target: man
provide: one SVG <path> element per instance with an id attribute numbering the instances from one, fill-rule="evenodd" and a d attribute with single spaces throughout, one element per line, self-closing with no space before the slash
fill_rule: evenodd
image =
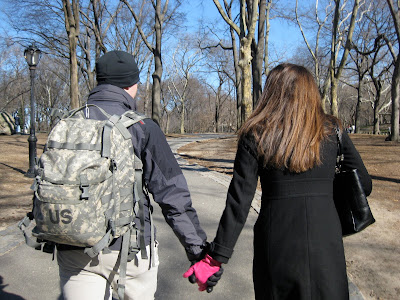
<path id="1" fill-rule="evenodd" d="M 200 226 L 196 211 L 192 206 L 190 195 L 186 181 L 162 132 L 157 124 L 148 118 L 129 127 L 132 138 L 135 154 L 143 161 L 143 183 L 161 208 L 166 221 L 171 227 L 186 251 L 189 260 L 193 262 L 201 259 L 207 236 Z M 110 299 L 110 286 L 116 289 L 118 277 L 119 254 L 121 246 L 121 237 L 114 240 L 110 247 L 111 253 L 106 254 L 101 253 L 93 259 L 84 253 L 84 249 L 68 246 L 58 246 L 58 258 L 61 288 L 65 299 Z M 98 85 L 90 93 L 87 103 L 97 105 L 111 115 L 120 115 L 129 110 L 136 110 L 135 98 L 139 79 L 139 71 L 133 55 L 122 51 L 112 51 L 103 55 L 96 63 L 96 73 Z M 151 240 L 151 230 L 149 213 L 152 209 L 149 199 L 145 199 L 145 241 L 149 259 L 143 259 L 139 252 L 134 260 L 128 263 L 125 288 L 125 299 L 154 299 L 157 285 L 158 257 L 158 246 L 150 250 Z M 107 118 L 95 107 L 90 107 L 89 118 L 102 120 Z"/>

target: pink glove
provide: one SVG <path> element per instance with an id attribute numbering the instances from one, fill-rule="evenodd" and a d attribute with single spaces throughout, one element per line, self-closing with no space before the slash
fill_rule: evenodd
<path id="1" fill-rule="evenodd" d="M 210 256 L 207 254 L 203 259 L 190 267 L 183 275 L 184 278 L 188 278 L 190 276 L 194 273 L 196 278 L 196 281 L 199 287 L 199 290 L 202 291 L 206 290 L 208 285 L 207 286 L 207 281 L 209 277 L 220 270 L 221 263 L 214 259 Z"/>

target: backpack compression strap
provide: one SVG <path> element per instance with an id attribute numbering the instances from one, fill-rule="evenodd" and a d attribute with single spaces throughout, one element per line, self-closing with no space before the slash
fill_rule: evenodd
<path id="1" fill-rule="evenodd" d="M 25 227 L 26 229 L 30 224 L 33 217 L 32 213 L 28 213 L 17 225 L 18 227 L 22 232 L 24 236 L 26 244 L 31 247 L 37 249 L 41 247 L 42 243 L 35 242 L 34 240 L 29 237 L 25 231 Z"/>
<path id="2" fill-rule="evenodd" d="M 145 227 L 144 204 L 145 194 L 144 196 L 143 189 L 142 179 L 143 169 L 143 165 L 140 159 L 135 155 L 135 163 L 134 161 L 135 169 L 135 176 L 134 191 L 135 199 L 139 206 L 139 210 L 138 214 L 139 214 L 140 225 L 139 240 L 141 255 L 143 259 L 148 259 L 147 254 L 145 246 L 145 236 L 144 231 Z"/>

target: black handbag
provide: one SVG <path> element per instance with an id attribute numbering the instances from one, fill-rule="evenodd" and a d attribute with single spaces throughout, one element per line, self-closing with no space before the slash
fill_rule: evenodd
<path id="1" fill-rule="evenodd" d="M 342 135 L 338 127 L 337 131 L 338 148 L 338 152 L 336 166 L 336 171 L 333 186 L 333 195 L 334 201 L 340 220 L 342 228 L 342 235 L 347 236 L 359 232 L 375 222 L 375 220 L 370 209 L 369 205 L 358 175 L 357 169 L 343 170 L 342 167 L 342 163 L 344 159 L 342 148 Z"/>

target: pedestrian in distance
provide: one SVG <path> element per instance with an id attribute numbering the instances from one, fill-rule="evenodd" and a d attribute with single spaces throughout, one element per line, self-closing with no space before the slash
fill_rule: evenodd
<path id="1" fill-rule="evenodd" d="M 339 126 L 343 134 L 344 168 L 357 169 L 366 195 L 371 194 L 372 184 L 371 179 L 358 152 L 337 118 L 323 112 L 320 95 L 312 74 L 304 67 L 292 64 L 281 64 L 274 68 L 268 76 L 263 93 L 255 110 L 239 131 L 238 147 L 234 164 L 233 177 L 229 186 L 225 208 L 221 217 L 216 235 L 205 258 L 191 267 L 183 276 L 196 276 L 199 285 L 202 290 L 217 283 L 211 275 L 218 270 L 222 263 L 227 263 L 232 256 L 234 247 L 246 221 L 259 178 L 261 183 L 262 195 L 260 212 L 254 227 L 254 243 L 253 280 L 256 299 L 349 299 L 349 293 L 341 226 L 333 199 L 333 184 L 337 154 L 337 137 L 335 129 Z"/>
<path id="2" fill-rule="evenodd" d="M 193 208 L 186 180 L 162 132 L 157 123 L 147 118 L 128 127 L 132 140 L 135 155 L 143 162 L 143 185 L 153 197 L 155 202 L 160 206 L 165 219 L 174 232 L 185 249 L 189 261 L 193 263 L 203 258 L 203 249 L 206 243 L 206 234 L 202 229 L 195 209 Z M 65 299 L 91 299 L 95 300 L 106 299 L 111 299 L 111 287 L 116 289 L 118 285 L 118 264 L 121 246 L 121 237 L 112 241 L 109 247 L 110 253 L 101 252 L 96 256 L 92 258 L 85 254 L 84 249 L 75 246 L 57 245 L 57 251 L 61 289 Z M 136 104 L 135 97 L 137 92 L 139 80 L 139 70 L 134 58 L 131 54 L 123 51 L 109 51 L 96 61 L 96 73 L 98 85 L 90 93 L 88 99 L 89 119 L 103 120 L 107 119 L 97 106 L 110 115 L 121 115 L 129 110 L 136 111 Z M 148 194 L 144 202 L 144 230 L 138 219 L 134 221 L 144 232 L 145 251 L 150 254 L 147 259 L 143 259 L 140 252 L 127 264 L 125 290 L 125 299 L 153 299 L 157 288 L 158 256 L 159 243 L 155 242 L 152 250 L 152 227 L 150 214 L 152 208 Z M 137 250 L 141 247 L 136 245 Z"/>

